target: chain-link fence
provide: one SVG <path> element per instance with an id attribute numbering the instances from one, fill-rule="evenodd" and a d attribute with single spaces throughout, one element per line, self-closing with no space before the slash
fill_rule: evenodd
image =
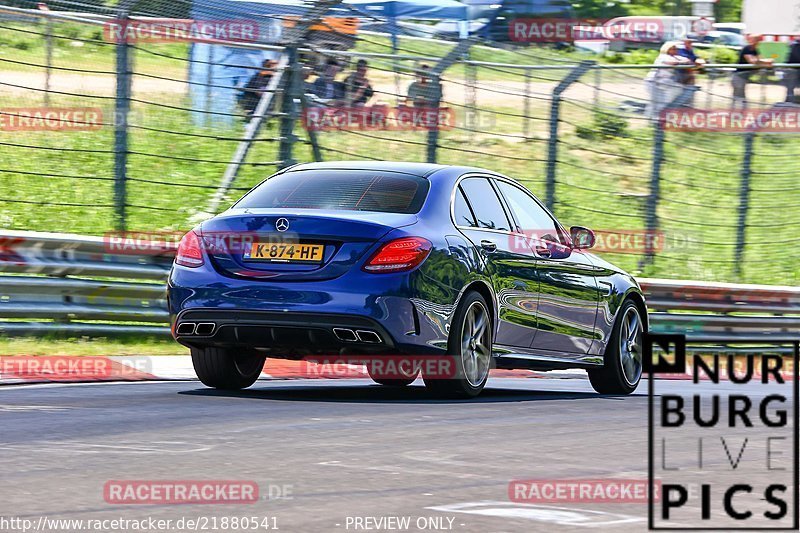
<path id="1" fill-rule="evenodd" d="M 687 68 L 600 64 L 587 55 L 545 47 L 487 43 L 476 37 L 451 41 L 419 37 L 434 26 L 396 22 L 356 4 L 337 1 L 260 3 L 208 0 L 163 2 L 126 0 L 113 7 L 85 2 L 51 2 L 47 10 L 23 0 L 0 8 L 0 227 L 95 234 L 114 230 L 167 231 L 187 229 L 199 220 L 220 210 L 275 170 L 300 161 L 353 159 L 425 161 L 486 167 L 520 180 L 542 199 L 566 225 L 578 224 L 598 229 L 598 252 L 631 271 L 651 276 L 790 284 L 798 281 L 795 246 L 800 225 L 797 202 L 800 143 L 795 135 L 781 135 L 753 127 L 698 131 L 664 120 L 664 109 L 728 109 L 745 104 L 732 96 L 735 77 L 750 76 L 745 88 L 751 109 L 772 110 L 787 97 L 781 77 L 792 68 L 757 69 L 744 74 L 734 66 L 710 64 L 686 81 Z"/>

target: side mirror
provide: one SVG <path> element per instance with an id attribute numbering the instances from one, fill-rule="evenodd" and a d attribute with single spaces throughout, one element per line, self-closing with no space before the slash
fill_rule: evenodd
<path id="1" fill-rule="evenodd" d="M 587 228 L 579 226 L 574 226 L 570 228 L 570 235 L 574 249 L 591 249 L 595 244 L 596 238 L 594 232 Z"/>

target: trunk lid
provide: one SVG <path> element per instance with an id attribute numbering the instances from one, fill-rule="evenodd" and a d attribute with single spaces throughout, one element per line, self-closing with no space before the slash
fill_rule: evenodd
<path id="1" fill-rule="evenodd" d="M 417 220 L 417 215 L 358 211 L 327 211 L 315 209 L 297 209 L 250 208 L 231 210 L 202 224 L 200 231 L 205 251 L 215 269 L 225 275 L 274 281 L 309 281 L 333 279 L 342 275 L 352 268 L 376 242 L 393 229 L 414 224 Z"/>

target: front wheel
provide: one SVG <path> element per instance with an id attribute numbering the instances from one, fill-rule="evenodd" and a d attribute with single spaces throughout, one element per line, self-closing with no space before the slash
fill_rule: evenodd
<path id="1" fill-rule="evenodd" d="M 642 348 L 644 332 L 644 324 L 639 310 L 633 301 L 627 299 L 621 307 L 604 355 L 604 365 L 602 369 L 588 371 L 590 381 L 594 389 L 600 394 L 631 394 L 637 387 L 641 379 L 643 366 L 643 357 Z"/>
<path id="2" fill-rule="evenodd" d="M 191 348 L 192 362 L 198 377 L 203 384 L 209 387 L 226 390 L 239 390 L 249 387 L 257 380 L 263 369 L 266 356 L 254 354 L 242 355 L 227 349 L 211 347 L 209 348 Z"/>
<path id="3" fill-rule="evenodd" d="M 491 364 L 493 335 L 492 330 L 492 321 L 485 298 L 476 292 L 470 292 L 465 295 L 456 312 L 451 325 L 448 341 L 448 353 L 455 367 L 452 377 L 441 379 L 423 377 L 427 388 L 434 392 L 454 397 L 471 398 L 481 393 L 488 379 Z"/>

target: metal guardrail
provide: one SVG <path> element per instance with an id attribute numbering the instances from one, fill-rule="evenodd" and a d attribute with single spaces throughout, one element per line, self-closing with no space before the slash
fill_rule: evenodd
<path id="1" fill-rule="evenodd" d="M 142 246 L 131 246 L 100 237 L 17 231 L 0 231 L 0 335 L 72 335 L 99 336 L 141 334 L 167 336 L 169 332 L 164 282 L 171 265 L 175 246 L 153 246 L 153 251 L 141 251 Z M 711 343 L 743 339 L 763 338 L 766 342 L 788 338 L 800 332 L 800 288 L 784 286 L 767 286 L 656 279 L 640 279 L 648 300 L 653 331 L 683 333 L 691 338 Z"/>
<path id="2" fill-rule="evenodd" d="M 126 249 L 100 237 L 3 230 L 0 234 L 0 334 L 12 335 L 33 334 L 65 334 L 95 336 L 100 335 L 137 334 L 169 335 L 164 282 L 171 266 L 174 250 L 154 248 L 153 252 Z"/>

